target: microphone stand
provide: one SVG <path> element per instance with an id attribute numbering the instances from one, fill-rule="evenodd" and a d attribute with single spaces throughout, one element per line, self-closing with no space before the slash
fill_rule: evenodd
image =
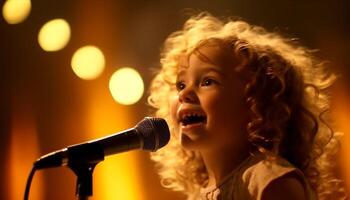
<path id="1" fill-rule="evenodd" d="M 73 157 L 77 158 L 76 154 L 77 155 L 87 155 L 85 156 L 80 156 L 78 160 L 76 159 L 68 159 L 67 166 L 75 173 L 77 177 L 76 188 L 76 196 L 78 200 L 87 200 L 93 193 L 93 171 L 95 167 L 99 162 L 104 160 L 104 154 L 102 146 L 99 144 L 90 143 L 85 145 L 76 145 L 69 147 L 68 146 L 69 152 L 68 158 Z M 82 154 L 81 152 L 91 152 L 86 154 Z"/>
<path id="2" fill-rule="evenodd" d="M 76 189 L 76 193 L 77 200 L 88 200 L 89 196 L 92 196 L 93 190 L 93 171 L 95 167 L 98 163 L 86 163 L 84 164 L 73 164 L 68 166 L 76 175 L 77 176 Z"/>

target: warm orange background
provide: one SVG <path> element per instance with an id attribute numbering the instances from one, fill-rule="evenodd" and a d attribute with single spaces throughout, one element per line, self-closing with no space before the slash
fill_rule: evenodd
<path id="1" fill-rule="evenodd" d="M 270 30 L 278 30 L 292 37 L 300 38 L 302 43 L 311 48 L 320 50 L 317 55 L 330 61 L 332 69 L 342 74 L 342 79 L 335 85 L 333 98 L 334 118 L 340 130 L 345 133 L 342 143 L 343 148 L 339 156 L 339 175 L 344 179 L 350 192 L 350 116 L 350 80 L 350 46 L 350 4 L 347 0 L 293 1 L 276 1 L 233 0 L 169 1 L 152 0 L 146 1 L 106 0 L 102 1 L 84 0 L 69 1 L 65 0 L 57 1 L 35 0 L 32 4 L 31 14 L 22 24 L 10 25 L 0 18 L 0 150 L 2 158 L 2 164 L 0 168 L 0 199 L 18 200 L 22 199 L 27 176 L 34 160 L 39 156 L 66 146 L 102 136 L 129 128 L 149 114 L 150 108 L 146 105 L 147 91 L 139 102 L 130 106 L 123 106 L 113 101 L 108 88 L 108 81 L 112 73 L 120 67 L 128 66 L 136 68 L 142 75 L 147 90 L 153 74 L 152 68 L 158 66 L 160 48 L 167 35 L 180 28 L 186 18 L 187 8 L 209 11 L 217 16 L 239 16 L 251 23 L 264 26 Z M 94 195 L 92 199 L 149 200 L 160 200 L 185 199 L 182 195 L 162 188 L 159 183 L 159 179 L 147 152 L 134 151 L 109 157 L 97 166 L 94 173 Z M 33 182 L 30 199 L 74 199 L 75 187 L 75 175 L 68 169 L 63 167 L 36 172 Z M 102 76 L 95 80 L 85 81 L 75 76 L 70 67 L 71 56 L 77 48 L 88 44 L 97 45 L 106 55 L 106 68 Z M 72 31 L 71 40 L 63 50 L 56 52 L 44 52 L 37 43 L 37 35 L 40 28 L 47 21 L 55 18 L 64 18 L 70 23 Z"/>

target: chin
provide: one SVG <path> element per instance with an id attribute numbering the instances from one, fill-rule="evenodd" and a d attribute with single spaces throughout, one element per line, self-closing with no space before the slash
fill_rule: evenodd
<path id="1" fill-rule="evenodd" d="M 187 150 L 195 151 L 202 150 L 206 147 L 204 140 L 205 139 L 197 136 L 188 136 L 187 134 L 181 133 L 180 136 L 180 143 L 183 148 Z"/>

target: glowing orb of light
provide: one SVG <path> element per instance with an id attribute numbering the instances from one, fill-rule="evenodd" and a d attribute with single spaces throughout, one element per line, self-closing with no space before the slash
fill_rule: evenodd
<path id="1" fill-rule="evenodd" d="M 111 76 L 109 83 L 109 88 L 114 100 L 121 104 L 126 105 L 130 105 L 136 103 L 142 97 L 144 90 L 144 84 L 142 78 L 138 72 L 134 69 L 126 67 L 118 70 Z"/>
<path id="2" fill-rule="evenodd" d="M 71 66 L 75 74 L 79 77 L 86 80 L 91 80 L 96 78 L 101 75 L 105 67 L 105 59 L 104 55 L 100 49 L 94 46 L 90 45 L 79 48 L 76 52 L 75 52 L 72 58 L 71 62 Z"/>
<path id="3" fill-rule="evenodd" d="M 48 51 L 56 51 L 60 50 L 66 46 L 70 38 L 71 32 L 68 22 L 63 19 L 53 19 L 55 20 L 51 20 L 43 25 L 39 32 L 38 36 L 38 40 L 39 44 L 43 50 Z"/>
<path id="4" fill-rule="evenodd" d="M 17 24 L 25 20 L 28 16 L 31 10 L 31 1 L 29 0 L 8 0 L 3 4 L 3 8 L 2 10 L 3 16 L 6 22 L 10 24 Z"/>

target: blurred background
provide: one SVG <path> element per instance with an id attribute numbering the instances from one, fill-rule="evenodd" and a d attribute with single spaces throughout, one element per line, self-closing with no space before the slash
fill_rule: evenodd
<path id="1" fill-rule="evenodd" d="M 300 39 L 301 43 L 313 49 L 319 49 L 316 55 L 330 62 L 331 69 L 343 75 L 333 87 L 332 112 L 337 128 L 345 133 L 342 142 L 342 149 L 337 159 L 338 165 L 337 172 L 345 181 L 350 192 L 350 102 L 350 38 L 350 2 L 346 0 L 292 1 L 269 0 L 265 1 L 251 0 L 178 0 L 174 1 L 148 0 L 105 0 L 99 1 L 89 0 L 61 1 L 33 0 L 1 0 L 2 14 L 0 25 L 0 150 L 3 164 L 0 165 L 0 199 L 18 200 L 23 198 L 26 180 L 34 161 L 43 154 L 77 143 L 107 135 L 132 127 L 139 121 L 151 113 L 152 109 L 147 104 L 148 88 L 155 71 L 159 65 L 159 54 L 164 40 L 172 32 L 179 29 L 188 17 L 189 10 L 199 10 L 208 11 L 217 16 L 237 16 L 253 24 L 260 25 L 270 30 L 275 30 Z M 149 160 L 149 152 L 133 151 L 108 157 L 96 167 L 94 174 L 94 193 L 92 199 L 123 200 L 186 199 L 183 195 L 162 188 L 153 163 Z M 75 199 L 75 174 L 65 167 L 37 171 L 33 180 L 30 199 Z"/>

